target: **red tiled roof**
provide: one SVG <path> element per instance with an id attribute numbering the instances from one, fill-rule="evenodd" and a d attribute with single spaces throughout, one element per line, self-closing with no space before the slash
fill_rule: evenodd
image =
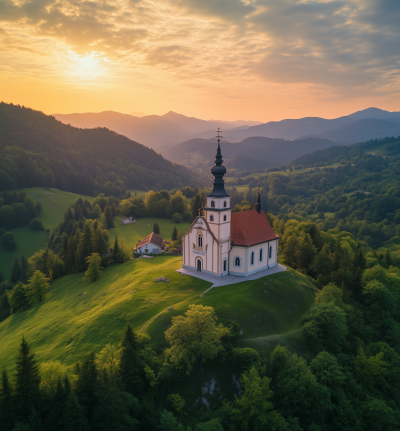
<path id="1" fill-rule="evenodd" d="M 250 246 L 254 245 L 278 238 L 278 237 L 274 232 L 266 216 L 262 210 L 259 214 L 256 210 L 248 210 L 250 211 L 237 212 L 231 214 L 231 240 L 233 244 L 239 246 Z"/>
<path id="2" fill-rule="evenodd" d="M 136 248 L 139 248 L 147 244 L 151 243 L 161 248 L 162 248 L 163 241 L 164 241 L 162 237 L 152 232 L 151 234 L 146 237 L 138 244 L 137 244 Z"/>

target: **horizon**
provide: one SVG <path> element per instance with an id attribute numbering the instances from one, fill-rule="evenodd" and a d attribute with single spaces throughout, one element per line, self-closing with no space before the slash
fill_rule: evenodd
<path id="1" fill-rule="evenodd" d="M 145 0 L 129 2 L 110 0 L 103 2 L 79 2 L 43 0 L 39 2 L 5 0 L 2 5 L 0 37 L 2 42 L 0 83 L 3 101 L 30 107 L 48 114 L 57 113 L 112 111 L 127 113 L 137 111 L 148 114 L 160 115 L 171 110 L 195 118 L 218 118 L 222 121 L 233 121 L 244 118 L 263 122 L 319 115 L 324 118 L 335 118 L 373 106 L 389 111 L 397 111 L 400 92 L 400 66 L 398 50 L 400 3 L 388 0 L 376 4 L 357 0 L 304 2 L 296 0 L 275 3 L 268 0 L 223 0 L 213 1 L 181 0 L 177 2 L 161 0 L 151 3 Z"/>

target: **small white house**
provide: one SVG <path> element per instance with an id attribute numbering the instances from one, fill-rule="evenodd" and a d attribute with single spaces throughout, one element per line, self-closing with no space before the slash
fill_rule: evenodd
<path id="1" fill-rule="evenodd" d="M 136 245 L 136 249 L 138 253 L 144 254 L 148 254 L 152 253 L 155 254 L 159 254 L 163 249 L 163 241 L 164 241 L 162 237 L 152 232 L 151 234 L 146 237 Z"/>

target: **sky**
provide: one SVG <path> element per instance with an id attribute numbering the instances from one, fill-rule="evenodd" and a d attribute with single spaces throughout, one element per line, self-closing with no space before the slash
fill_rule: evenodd
<path id="1" fill-rule="evenodd" d="M 37 109 L 47 113 L 97 112 L 111 110 L 125 113 L 138 112 L 161 115 L 171 110 L 190 116 L 206 119 L 267 121 L 310 116 L 333 118 L 373 106 L 391 111 L 400 111 L 400 0 L 341 0 L 327 1 L 269 0 L 113 0 L 96 1 L 63 0 L 0 0 L 0 100 Z"/>

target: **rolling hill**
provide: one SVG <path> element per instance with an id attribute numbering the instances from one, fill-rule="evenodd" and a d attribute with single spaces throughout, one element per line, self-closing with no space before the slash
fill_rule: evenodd
<path id="1" fill-rule="evenodd" d="M 52 117 L 30 109 L 10 104 L 0 103 L 0 190 L 28 187 L 45 186 L 92 196 L 101 192 L 120 196 L 128 189 L 171 189 L 196 183 L 198 178 L 185 168 L 167 161 L 153 150 L 105 128 L 81 129 L 64 124 Z"/>
<path id="2" fill-rule="evenodd" d="M 12 315 L 0 324 L 1 351 L 0 356 L 0 368 L 6 367 L 9 371 L 13 371 L 16 353 L 23 334 L 30 342 L 38 360 L 43 361 L 59 360 L 70 367 L 90 351 L 98 352 L 108 343 L 118 344 L 124 327 L 128 321 L 140 332 L 151 336 L 151 344 L 158 352 L 166 346 L 164 332 L 170 324 L 171 317 L 182 314 L 191 303 L 213 306 L 222 324 L 235 319 L 243 332 L 239 343 L 261 349 L 273 349 L 277 342 L 285 343 L 288 334 L 288 343 L 292 342 L 294 333 L 301 337 L 301 320 L 314 300 L 315 288 L 306 277 L 292 270 L 260 279 L 212 289 L 202 297 L 199 296 L 211 285 L 207 282 L 175 272 L 181 265 L 181 257 L 160 256 L 155 259 L 141 259 L 131 260 L 121 265 L 114 265 L 104 270 L 102 279 L 89 285 L 82 281 L 82 273 L 65 276 L 53 282 L 43 302 L 32 306 L 26 310 Z M 171 281 L 165 283 L 156 283 L 155 278 L 163 275 Z"/>
<path id="3" fill-rule="evenodd" d="M 289 162 L 295 158 L 310 152 L 340 144 L 326 139 L 308 138 L 291 141 L 261 137 L 247 138 L 240 142 L 232 143 L 226 140 L 221 140 L 221 145 L 226 167 L 235 169 L 244 170 L 262 169 L 267 167 L 274 166 Z M 215 139 L 207 139 L 196 138 L 175 146 L 163 152 L 164 157 L 173 161 L 201 171 L 207 171 L 215 155 L 216 147 Z"/>

